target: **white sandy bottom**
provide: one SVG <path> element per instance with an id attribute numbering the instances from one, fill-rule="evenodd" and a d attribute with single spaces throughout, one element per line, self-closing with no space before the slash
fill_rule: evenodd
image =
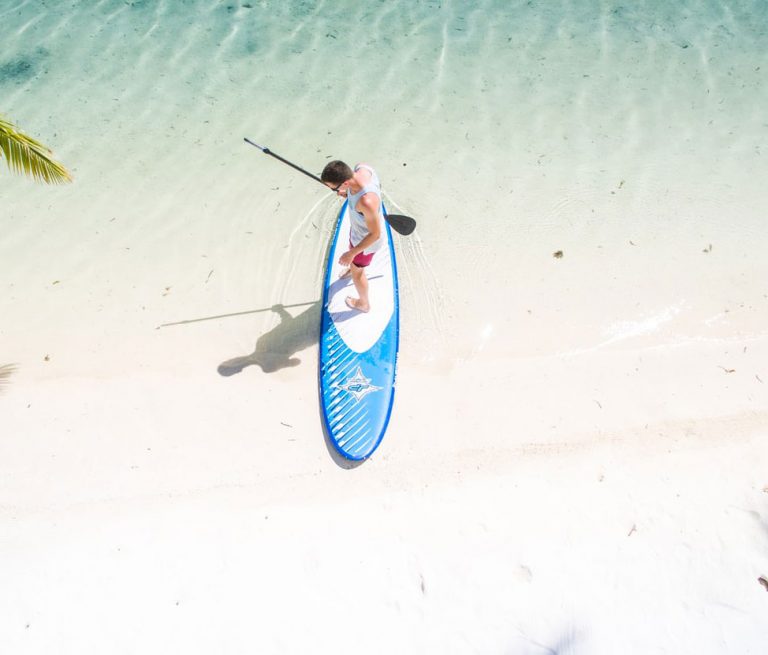
<path id="1" fill-rule="evenodd" d="M 751 481 L 738 474 L 750 460 L 764 456 L 756 438 L 732 446 L 628 461 L 604 451 L 598 459 L 571 458 L 567 465 L 543 460 L 515 467 L 505 477 L 425 487 L 417 492 L 375 494 L 356 501 L 328 500 L 314 504 L 262 503 L 253 487 L 74 508 L 64 514 L 28 516 L 13 523 L 5 538 L 12 543 L 13 576 L 3 575 L 4 589 L 21 576 L 25 582 L 2 605 L 5 646 L 13 653 L 60 652 L 236 652 L 265 649 L 269 652 L 465 653 L 469 652 L 562 653 L 612 653 L 632 643 L 628 652 L 746 653 L 766 635 L 756 617 L 764 610 L 765 592 L 757 583 L 754 558 L 765 554 L 765 516 L 747 509 Z M 737 479 L 729 494 L 710 481 L 731 474 Z"/>
<path id="2" fill-rule="evenodd" d="M 374 459 L 354 469 L 338 468 L 322 440 L 311 375 L 313 348 L 303 352 L 308 364 L 267 377 L 253 366 L 227 382 L 207 376 L 155 376 L 11 386 L 2 400 L 12 425 L 22 426 L 24 414 L 37 427 L 27 434 L 21 427 L 2 451 L 2 477 L 8 489 L 0 586 L 15 591 L 0 600 L 0 625 L 10 652 L 21 653 L 143 652 L 265 652 L 416 653 L 588 653 L 645 652 L 749 653 L 762 640 L 765 591 L 756 580 L 768 570 L 765 503 L 767 478 L 765 390 L 741 344 L 710 343 L 515 362 L 512 382 L 507 365 L 471 360 L 444 376 L 406 367 L 400 380 L 391 430 Z M 612 388 L 612 382 L 641 356 L 646 365 L 634 397 Z M 708 406 L 669 402 L 675 390 L 696 384 Z M 742 356 L 730 373 L 716 367 L 725 347 Z M 765 355 L 766 343 L 754 340 L 744 345 L 758 361 Z M 510 396 L 500 404 L 491 390 L 506 379 Z M 547 406 L 543 387 L 558 401 Z"/>

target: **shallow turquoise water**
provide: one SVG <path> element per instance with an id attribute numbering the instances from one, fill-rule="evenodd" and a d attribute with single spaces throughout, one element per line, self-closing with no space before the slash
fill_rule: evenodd
<path id="1" fill-rule="evenodd" d="M 585 262 L 569 276 L 587 276 L 599 253 L 616 284 L 607 290 L 620 318 L 628 284 L 661 286 L 660 308 L 695 296 L 703 281 L 722 279 L 722 271 L 697 271 L 700 251 L 714 240 L 739 268 L 735 278 L 763 275 L 761 258 L 740 249 L 745 240 L 765 245 L 764 219 L 767 139 L 768 5 L 764 0 L 732 2 L 522 2 L 508 1 L 266 2 L 159 1 L 50 3 L 30 0 L 0 8 L 0 110 L 51 146 L 77 177 L 75 186 L 45 191 L 4 173 L 0 179 L 5 248 L 36 247 L 38 258 L 65 257 L 69 268 L 87 267 L 92 253 L 84 237 L 99 220 L 128 221 L 132 237 L 169 238 L 194 229 L 194 244 L 240 238 L 245 228 L 264 237 L 241 254 L 264 263 L 259 270 L 266 276 L 283 255 L 285 237 L 323 192 L 241 143 L 246 135 L 317 172 L 330 157 L 371 161 L 379 168 L 392 202 L 420 219 L 419 239 L 402 243 L 402 268 L 412 282 L 405 298 L 415 330 L 448 332 L 441 320 L 481 313 L 490 321 L 505 324 L 551 288 L 550 252 L 561 248 Z M 318 286 L 325 232 L 309 237 L 313 254 L 294 262 L 295 289 L 284 286 L 278 292 L 303 298 Z M 19 223 L 73 243 L 78 259 L 14 231 Z M 498 280 L 514 283 L 520 306 L 498 306 Z M 581 299 L 592 315 L 582 328 L 594 333 L 603 319 L 604 305 Z M 627 265 L 628 242 L 655 246 L 644 261 Z M 337 209 L 328 199 L 314 221 L 327 228 Z M 187 267 L 183 241 L 175 239 L 176 265 Z M 722 295 L 707 300 L 702 316 L 725 301 Z M 454 337 L 469 344 L 475 331 L 459 328 Z M 478 290 L 467 270 L 490 282 Z M 275 212 L 282 224 L 258 218 Z M 572 311 L 564 295 L 559 310 Z M 144 264 L 157 258 L 148 250 Z"/>
<path id="2" fill-rule="evenodd" d="M 399 2 L 355 3 L 305 2 L 109 2 L 56 5 L 30 1 L 2 12 L 3 38 L 0 47 L 0 82 L 4 111 L 52 143 L 63 154 L 98 139 L 130 137 L 146 144 L 175 137 L 179 153 L 185 143 L 225 136 L 247 126 L 275 145 L 302 146 L 299 154 L 310 160 L 319 146 L 323 155 L 361 148 L 382 160 L 439 158 L 450 169 L 460 168 L 471 177 L 473 155 L 496 156 L 503 152 L 509 164 L 519 170 L 538 161 L 540 146 L 558 139 L 557 156 L 574 158 L 569 164 L 617 161 L 628 156 L 655 161 L 673 155 L 689 161 L 713 148 L 731 157 L 748 157 L 765 144 L 763 107 L 768 8 L 767 2 L 644 2 L 626 6 L 616 2 Z"/>

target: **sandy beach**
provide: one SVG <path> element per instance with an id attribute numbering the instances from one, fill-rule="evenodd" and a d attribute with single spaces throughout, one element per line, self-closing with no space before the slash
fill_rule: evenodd
<path id="1" fill-rule="evenodd" d="M 760 0 L 715 4 L 687 0 L 667 9 L 641 3 L 416 2 L 385 3 L 156 1 L 77 3 L 52 6 L 30 0 L 0 8 L 0 112 L 49 146 L 75 176 L 71 186 L 46 187 L 0 168 L 0 651 L 11 653 L 481 653 L 538 654 L 763 653 L 768 632 L 768 493 L 768 249 L 766 4 Z M 325 254 L 341 203 L 332 193 L 243 143 L 247 136 L 316 173 L 334 157 L 376 165 L 389 209 L 417 219 L 416 233 L 395 240 L 401 292 L 401 336 L 395 404 L 387 434 L 373 457 L 358 466 L 339 458 L 324 437 L 318 401 L 318 339 Z"/>

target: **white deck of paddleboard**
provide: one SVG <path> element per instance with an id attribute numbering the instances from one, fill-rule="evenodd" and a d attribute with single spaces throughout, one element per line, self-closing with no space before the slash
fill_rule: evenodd
<path id="1" fill-rule="evenodd" d="M 348 208 L 345 209 L 330 259 L 332 267 L 328 297 L 328 311 L 341 337 L 351 350 L 361 353 L 370 349 L 377 341 L 392 317 L 395 305 L 393 277 L 390 244 L 384 226 L 382 226 L 382 245 L 373 258 L 372 262 L 366 269 L 369 286 L 370 312 L 364 313 L 349 308 L 344 300 L 349 296 L 356 298 L 357 293 L 350 277 L 338 278 L 346 269 L 338 263 L 339 257 L 348 250 L 350 225 Z"/>

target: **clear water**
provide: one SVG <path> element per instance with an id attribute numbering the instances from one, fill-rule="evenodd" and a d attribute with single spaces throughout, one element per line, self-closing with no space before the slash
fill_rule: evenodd
<path id="1" fill-rule="evenodd" d="M 66 275 L 71 286 L 91 288 L 76 310 L 115 330 L 138 321 L 164 287 L 173 288 L 167 319 L 190 319 L 184 309 L 206 292 L 211 315 L 317 299 L 325 246 L 338 204 L 318 186 L 242 143 L 245 135 L 316 172 L 330 157 L 373 162 L 382 175 L 390 204 L 420 221 L 416 236 L 399 241 L 403 287 L 404 355 L 416 361 L 430 358 L 548 354 L 598 346 L 616 323 L 645 321 L 676 307 L 671 340 L 716 334 L 706 321 L 733 302 L 750 305 L 746 331 L 760 333 L 767 311 L 758 280 L 766 278 L 764 227 L 768 148 L 768 3 L 763 0 L 728 2 L 509 1 L 241 2 L 148 0 L 57 3 L 4 1 L 0 6 L 0 110 L 50 146 L 76 175 L 74 186 L 48 190 L 3 172 L 0 254 L 14 266 L 3 271 L 5 314 L 19 317 L 10 337 L 32 327 L 51 332 L 39 307 L 24 302 L 31 290 Z M 152 288 L 129 279 L 152 265 L 159 277 Z M 62 294 L 46 308 L 52 313 L 75 311 Z M 258 314 L 262 330 L 276 318 Z"/>

